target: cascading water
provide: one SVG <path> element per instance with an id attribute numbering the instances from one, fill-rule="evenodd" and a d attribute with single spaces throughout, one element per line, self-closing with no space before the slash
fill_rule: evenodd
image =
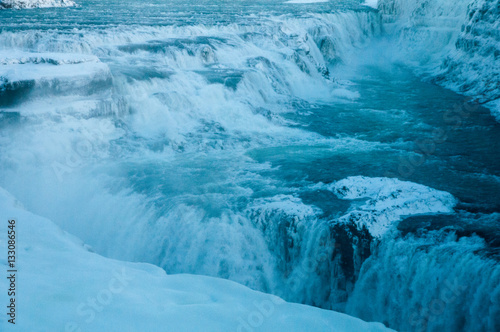
<path id="1" fill-rule="evenodd" d="M 404 236 L 391 241 L 382 241 L 377 247 L 374 254 L 366 261 L 355 289 L 349 300 L 347 313 L 368 320 L 376 320 L 381 321 L 402 331 L 495 331 L 500 327 L 498 318 L 500 314 L 499 302 L 500 292 L 498 281 L 500 277 L 500 270 L 498 262 L 498 250 L 492 253 L 483 239 L 470 233 L 462 238 L 453 233 L 461 233 L 453 228 L 447 231 L 425 231 L 421 234 Z M 498 224 L 498 215 L 492 222 Z M 428 218 L 423 223 L 428 224 Z M 373 305 L 367 306 L 368 301 Z"/>
<path id="2" fill-rule="evenodd" d="M 500 290 L 498 286 L 500 277 L 498 230 L 499 220 L 496 208 L 491 210 L 467 205 L 457 206 L 458 214 L 407 218 L 394 230 L 372 244 L 372 254 L 362 267 L 354 290 L 349 298 L 346 310 L 349 314 L 369 320 L 376 320 L 402 331 L 495 331 L 500 329 Z M 385 21 L 390 23 L 388 30 L 403 48 L 406 59 L 397 61 L 412 61 L 417 73 L 432 81 L 474 97 L 481 102 L 488 102 L 493 114 L 497 114 L 496 101 L 499 97 L 498 60 L 499 43 L 496 34 L 500 4 L 496 1 L 427 2 L 381 1 L 380 8 Z M 473 110 L 460 105 L 457 109 L 455 126 L 461 131 Z M 417 148 L 420 153 L 425 154 L 425 149 Z M 423 52 L 427 47 L 431 52 Z M 410 164 L 410 169 L 418 166 Z"/>
<path id="3" fill-rule="evenodd" d="M 432 81 L 451 89 L 472 97 L 482 103 L 487 103 L 497 117 L 500 90 L 498 77 L 500 76 L 498 61 L 500 54 L 499 19 L 500 9 L 497 1 L 493 0 L 462 1 L 430 1 L 380 0 L 379 7 L 387 29 L 398 41 L 399 47 L 406 50 L 397 56 L 418 63 L 417 72 L 429 76 Z"/>
<path id="4" fill-rule="evenodd" d="M 156 1 L 149 3 L 87 0 L 72 8 L 43 9 L 28 16 L 22 11 L 0 11 L 0 185 L 21 200 L 28 209 L 53 220 L 65 230 L 80 237 L 100 254 L 119 259 L 154 263 L 170 273 L 191 273 L 222 277 L 293 301 L 338 310 L 402 330 L 499 330 L 498 244 L 490 235 L 498 233 L 500 170 L 496 154 L 500 147 L 500 129 L 487 108 L 430 82 L 464 93 L 493 108 L 498 97 L 498 1 L 380 1 L 378 11 L 351 1 L 304 4 L 241 1 L 223 5 L 210 2 Z M 52 20 L 58 20 L 58 29 L 51 28 Z"/>
<path id="5" fill-rule="evenodd" d="M 196 273 L 228 278 L 261 290 L 284 294 L 282 276 L 284 265 L 259 227 L 259 215 L 266 215 L 267 202 L 275 202 L 279 215 L 289 218 L 285 205 L 290 205 L 291 211 L 306 209 L 314 222 L 319 209 L 304 204 L 295 196 L 296 188 L 265 173 L 275 170 L 268 162 L 257 162 L 247 155 L 256 148 L 303 145 L 318 146 L 318 151 L 338 140 L 295 128 L 293 122 L 284 116 L 297 106 L 356 98 L 356 92 L 329 75 L 329 67 L 380 32 L 380 18 L 375 12 L 358 8 L 327 13 L 329 6 L 318 13 L 295 15 L 295 6 L 280 13 L 254 17 L 252 6 L 241 19 L 237 11 L 217 9 L 194 24 L 174 25 L 170 23 L 191 17 L 191 12 L 167 16 L 162 26 L 110 26 L 96 32 L 93 27 L 73 30 L 70 17 L 64 23 L 72 27 L 62 31 L 44 30 L 43 23 L 20 33 L 6 26 L 0 35 L 0 42 L 5 53 L 3 63 L 9 65 L 3 86 L 5 117 L 14 121 L 14 126 L 6 128 L 2 153 L 2 184 L 25 201 L 29 208 L 56 221 L 65 229 L 81 237 L 98 252 L 115 258 L 151 262 L 171 273 Z M 213 15 L 225 14 L 228 24 L 212 25 Z M 21 169 L 30 186 L 21 186 L 15 174 Z M 155 19 L 148 14 L 130 19 L 135 23 Z M 121 13 L 122 5 L 116 2 L 115 12 Z M 91 6 L 75 9 L 95 11 Z"/>

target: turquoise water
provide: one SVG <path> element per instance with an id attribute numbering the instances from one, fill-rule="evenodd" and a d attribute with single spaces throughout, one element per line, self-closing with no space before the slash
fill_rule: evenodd
<path id="1" fill-rule="evenodd" d="M 0 185 L 15 195 L 30 210 L 51 219 L 92 246 L 97 252 L 114 258 L 154 263 L 170 273 L 196 273 L 232 279 L 258 290 L 277 294 L 289 300 L 343 311 L 356 283 L 355 276 L 338 287 L 334 269 L 354 270 L 352 261 L 339 263 L 331 252 L 327 262 L 296 277 L 301 263 L 316 260 L 317 248 L 328 248 L 339 218 L 348 211 L 352 203 L 338 198 L 326 185 L 351 176 L 386 177 L 417 183 L 453 194 L 459 201 L 453 213 L 439 222 L 420 216 L 424 225 L 416 230 L 403 224 L 397 232 L 377 240 L 355 229 L 345 233 L 372 244 L 372 251 L 406 240 L 439 249 L 443 243 L 434 235 L 455 232 L 478 245 L 453 244 L 469 253 L 482 249 L 475 259 L 489 271 L 499 270 L 482 252 L 495 257 L 497 243 L 484 236 L 497 230 L 500 208 L 500 127 L 488 110 L 469 99 L 416 77 L 412 67 L 390 59 L 378 41 L 387 38 L 377 12 L 352 1 L 299 5 L 270 1 L 168 2 L 80 1 L 80 7 L 0 12 L 0 84 Z M 359 309 L 365 298 L 357 292 L 347 311 L 365 319 L 382 321 L 395 328 L 406 326 L 398 321 Z M 452 267 L 443 265 L 443 269 L 425 272 L 422 278 L 449 274 Z M 379 251 L 370 264 L 382 272 L 384 254 Z M 345 237 L 349 251 L 352 256 L 351 237 Z M 474 227 L 465 227 L 472 220 L 478 220 Z M 469 269 L 466 261 L 456 269 Z M 369 258 L 362 254 L 353 261 Z M 360 287 L 368 288 L 366 278 Z M 319 233 L 327 229 L 326 239 Z"/>

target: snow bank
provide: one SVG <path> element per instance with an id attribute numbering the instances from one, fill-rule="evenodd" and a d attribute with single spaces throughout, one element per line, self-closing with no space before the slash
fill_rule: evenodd
<path id="1" fill-rule="evenodd" d="M 360 176 L 353 176 L 331 184 L 329 189 L 342 199 L 351 200 L 367 199 L 361 203 L 353 202 L 349 213 L 339 219 L 340 221 L 353 222 L 359 227 L 366 227 L 373 237 L 380 237 L 391 227 L 394 222 L 398 221 L 404 216 L 435 213 L 452 213 L 457 201 L 451 194 L 433 189 L 422 185 L 390 178 L 372 178 Z"/>
<path id="2" fill-rule="evenodd" d="M 175 275 L 167 276 L 163 270 L 153 265 L 124 262 L 105 258 L 94 253 L 78 239 L 62 231 L 50 221 L 23 210 L 20 204 L 8 193 L 0 187 L 0 217 L 4 230 L 0 244 L 0 251 L 7 254 L 6 233 L 8 219 L 16 218 L 17 253 L 16 327 L 7 322 L 6 315 L 2 315 L 0 330 L 39 331 L 264 331 L 387 331 L 382 324 L 365 322 L 347 315 L 303 305 L 287 303 L 277 297 L 257 292 L 227 280 L 191 275 Z M 1 277 L 0 286 L 3 290 L 8 289 L 8 279 Z M 3 271 L 7 270 L 6 256 L 2 254 L 0 264 Z M 0 300 L 5 304 L 9 301 L 6 292 L 2 292 Z"/>
<path id="3" fill-rule="evenodd" d="M 107 75 L 109 72 L 107 65 L 103 64 L 97 57 L 90 55 L 73 54 L 51 53 L 4 52 L 0 52 L 0 76 L 11 81 L 19 81 L 32 80 L 36 81 L 67 77 L 74 78 L 78 76 L 90 76 L 95 73 L 102 72 Z"/>
<path id="4" fill-rule="evenodd" d="M 89 95 L 104 91 L 110 87 L 112 79 L 108 66 L 92 55 L 52 53 L 31 53 L 18 51 L 10 52 L 0 52 L 0 107 L 13 105 L 25 100 L 40 97 L 44 98 L 55 95 Z"/>
<path id="5" fill-rule="evenodd" d="M 26 8 L 39 8 L 60 7 L 67 7 L 76 6 L 76 3 L 71 0 L 0 0 L 0 9 L 5 8 L 21 9 Z"/>

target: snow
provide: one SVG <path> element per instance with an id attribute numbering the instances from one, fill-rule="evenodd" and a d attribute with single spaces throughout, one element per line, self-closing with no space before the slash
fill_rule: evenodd
<path id="1" fill-rule="evenodd" d="M 109 68 L 99 60 L 96 56 L 90 55 L 59 53 L 32 53 L 16 51 L 14 52 L 0 52 L 0 77 L 6 78 L 11 82 L 29 80 L 43 80 L 67 78 L 75 79 L 75 77 L 80 76 L 86 77 L 98 74 L 105 75 L 109 75 Z"/>
<path id="2" fill-rule="evenodd" d="M 51 112 L 54 107 L 62 105 L 60 100 L 53 99 L 54 94 L 79 103 L 84 113 L 96 106 L 97 100 L 81 100 L 86 96 L 109 93 L 108 88 L 112 80 L 111 73 L 108 66 L 100 61 L 96 56 L 91 55 L 52 53 L 32 53 L 17 51 L 10 52 L 0 51 L 0 91 L 5 90 L 11 91 L 15 97 L 14 103 L 21 99 L 25 102 L 16 110 L 24 115 L 36 113 Z M 9 106 L 9 98 L 6 98 L 2 106 Z M 0 110 L 9 112 L 9 108 L 0 108 Z"/>
<path id="3" fill-rule="evenodd" d="M 16 50 L 10 50 L 8 51 L 0 51 L 0 65 L 5 65 L 26 64 L 30 63 L 37 64 L 51 64 L 55 65 L 70 64 L 76 64 L 90 62 L 97 63 L 100 61 L 96 56 L 72 53 L 59 53 L 49 52 L 43 53 L 27 52 Z"/>
<path id="4" fill-rule="evenodd" d="M 16 218 L 17 252 L 16 326 L 6 322 L 6 314 L 2 315 L 0 330 L 35 331 L 248 331 L 389 331 L 381 323 L 367 323 L 348 315 L 297 304 L 286 303 L 280 298 L 255 291 L 228 280 L 192 275 L 166 275 L 162 269 L 149 264 L 125 262 L 106 258 L 94 253 L 77 238 L 61 230 L 49 220 L 35 215 L 23 209 L 21 203 L 0 187 L 0 219 L 4 229 L 0 243 L 0 252 L 7 254 L 6 236 L 7 220 Z M 1 277 L 0 286 L 2 290 L 8 289 L 8 280 Z M 0 260 L 3 272 L 7 270 L 6 254 Z M 7 292 L 2 291 L 1 303 L 8 303 Z"/>
<path id="5" fill-rule="evenodd" d="M 400 220 L 404 216 L 440 213 L 452 213 L 457 201 L 451 194 L 414 183 L 390 178 L 372 178 L 361 176 L 352 176 L 329 185 L 329 189 L 339 198 L 354 201 L 348 214 L 340 218 L 341 221 L 347 222 L 351 221 L 356 223 L 359 228 L 365 226 L 374 237 L 380 237 L 386 233 L 394 223 Z M 354 200 L 366 199 L 361 203 Z"/>
<path id="6" fill-rule="evenodd" d="M 0 9 L 5 8 L 21 9 L 26 8 L 39 8 L 60 7 L 65 7 L 76 6 L 76 3 L 71 0 L 0 0 Z"/>

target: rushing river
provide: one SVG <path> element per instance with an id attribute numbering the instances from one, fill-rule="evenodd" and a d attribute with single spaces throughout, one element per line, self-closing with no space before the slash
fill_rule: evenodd
<path id="1" fill-rule="evenodd" d="M 424 60 L 408 59 L 405 45 L 378 11 L 348 0 L 306 4 L 284 3 L 280 1 L 116 1 L 79 0 L 78 7 L 0 11 L 0 186 L 15 195 L 29 210 L 53 220 L 66 231 L 79 237 L 103 255 L 124 260 L 148 262 L 164 268 L 168 274 L 189 273 L 223 277 L 292 301 L 338 310 L 401 330 L 492 331 L 500 329 L 500 123 L 478 101 L 439 86 L 419 66 Z M 428 53 L 453 44 L 463 20 L 459 13 L 445 22 Z M 443 289 L 453 295 L 442 299 Z"/>

